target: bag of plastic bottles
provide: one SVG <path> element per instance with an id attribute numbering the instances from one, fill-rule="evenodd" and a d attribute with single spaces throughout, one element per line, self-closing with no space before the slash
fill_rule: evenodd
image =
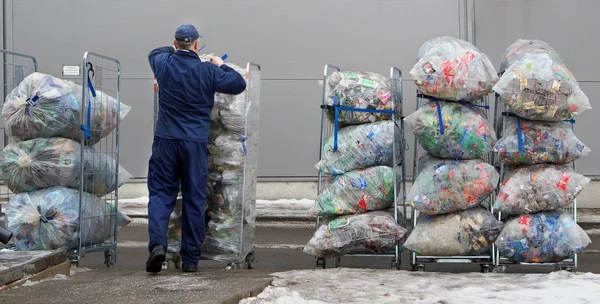
<path id="1" fill-rule="evenodd" d="M 548 122 L 534 121 L 511 117 L 507 117 L 505 127 L 504 136 L 495 144 L 494 151 L 498 153 L 500 158 L 508 164 L 519 165 L 525 165 L 549 163 L 556 164 L 567 164 L 587 155 L 592 151 L 577 138 L 573 131 L 571 123 L 561 122 Z"/>
<path id="2" fill-rule="evenodd" d="M 420 92 L 426 95 L 437 98 L 456 101 L 473 101 L 478 100 L 489 94 L 498 78 L 496 71 L 488 57 L 473 45 L 466 41 L 452 37 L 445 36 L 432 39 L 422 44 L 417 57 L 417 62 L 410 72 Z"/>
<path id="3" fill-rule="evenodd" d="M 542 263 L 560 262 L 570 257 L 583 251 L 591 242 L 590 238 L 585 232 L 573 219 L 572 215 L 561 211 L 547 211 L 528 215 L 521 215 L 508 220 L 503 230 L 495 243 L 501 255 L 515 262 Z"/>
<path id="4" fill-rule="evenodd" d="M 392 152 L 394 136 L 399 145 L 399 132 L 395 132 L 395 127 L 393 122 L 389 121 L 380 121 L 374 123 L 348 126 L 339 130 L 338 135 L 338 150 L 334 152 L 334 137 L 333 135 L 328 138 L 323 147 L 322 160 L 315 166 L 318 170 L 324 173 L 338 175 L 355 170 L 382 165 L 392 167 L 393 150 Z"/>
<path id="5" fill-rule="evenodd" d="M 533 213 L 544 211 L 556 210 L 570 205 L 581 192 L 589 183 L 590 179 L 574 171 L 571 166 L 543 165 L 536 165 L 517 168 L 507 172 L 506 179 L 500 188 L 499 193 L 494 204 L 494 208 L 505 214 L 524 214 Z"/>
<path id="6" fill-rule="evenodd" d="M 503 223 L 497 219 L 491 212 L 481 208 L 475 208 L 454 213 L 432 216 L 422 213 L 418 217 L 417 224 L 405 242 L 404 247 L 421 255 L 432 256 L 445 256 L 478 255 L 487 252 L 496 240 L 502 229 Z"/>
<path id="7" fill-rule="evenodd" d="M 527 119 L 547 121 L 557 121 L 574 119 L 579 114 L 591 109 L 589 99 L 580 88 L 574 76 L 555 52 L 544 49 L 536 49 L 529 53 L 522 53 L 518 51 L 510 55 L 513 62 L 506 70 L 493 89 L 499 95 L 509 111 Z"/>
<path id="8" fill-rule="evenodd" d="M 364 72 L 336 72 L 329 75 L 328 80 L 328 96 L 327 101 L 328 105 L 338 105 L 342 107 L 350 108 L 376 110 L 392 110 L 392 97 L 389 79 L 379 74 Z M 338 111 L 338 122 L 342 125 L 368 123 L 383 120 L 390 120 L 391 114 L 350 111 Z M 330 119 L 333 122 L 335 118 L 335 111 L 332 109 L 327 112 Z"/>
<path id="9" fill-rule="evenodd" d="M 79 245 L 79 235 L 81 234 L 82 246 L 90 246 L 100 244 L 113 236 L 115 221 L 119 229 L 128 224 L 132 220 L 124 214 L 117 210 L 115 206 L 98 198 L 94 195 L 83 193 L 83 201 L 81 205 L 83 221 L 80 226 L 79 207 L 79 191 L 62 187 L 55 187 L 37 191 L 21 193 L 11 198 L 5 210 L 7 229 L 14 233 L 16 247 L 20 250 L 67 250 L 76 249 Z"/>
<path id="10" fill-rule="evenodd" d="M 474 208 L 491 195 L 496 189 L 499 179 L 499 174 L 493 166 L 480 159 L 466 160 L 445 160 L 425 155 L 426 160 L 420 160 L 422 167 L 407 196 L 407 202 L 414 208 L 430 215 L 444 214 Z"/>
<path id="11" fill-rule="evenodd" d="M 62 137 L 80 141 L 82 135 L 81 124 L 81 109 L 82 87 L 70 81 L 60 79 L 49 75 L 35 72 L 29 75 L 6 97 L 2 112 L 6 127 L 7 134 L 18 141 L 22 141 L 37 138 Z M 116 128 L 117 118 L 122 120 L 127 115 L 131 108 L 122 103 L 118 112 L 118 102 L 112 97 L 102 92 L 97 90 L 96 97 L 91 97 L 90 138 L 86 140 L 86 144 L 93 145 L 99 142 Z"/>
<path id="12" fill-rule="evenodd" d="M 5 147 L 0 155 L 0 171 L 7 187 L 14 193 L 18 193 L 48 188 L 56 186 L 62 186 L 70 188 L 79 189 L 80 185 L 81 163 L 81 145 L 75 141 L 63 138 L 41 138 L 10 144 Z M 110 193 L 133 177 L 124 169 L 119 166 L 119 177 L 115 176 L 116 162 L 110 156 L 96 152 L 93 147 L 85 146 L 84 151 L 84 187 L 86 192 L 98 195 L 104 195 Z"/>
<path id="13" fill-rule="evenodd" d="M 314 215 L 328 216 L 335 215 L 343 215 L 361 213 L 370 211 L 386 209 L 392 206 L 394 202 L 394 173 L 391 167 L 384 166 L 378 166 L 362 170 L 352 171 L 336 177 L 325 186 L 317 198 L 313 207 L 312 211 Z"/>
<path id="14" fill-rule="evenodd" d="M 366 213 L 354 215 L 349 215 L 338 217 L 321 225 L 307 244 L 304 249 L 305 253 L 325 258 L 339 256 L 354 253 L 368 253 L 379 254 L 388 253 L 394 250 L 395 246 L 400 244 L 407 230 L 398 224 L 391 213 L 380 211 L 375 211 Z"/>
<path id="15" fill-rule="evenodd" d="M 502 57 L 499 73 L 502 74 L 506 71 L 507 68 L 524 55 L 527 54 L 548 53 L 552 53 L 559 57 L 559 54 L 549 45 L 545 42 L 540 40 L 518 39 L 506 49 Z"/>
<path id="16" fill-rule="evenodd" d="M 482 158 L 486 153 L 491 152 L 497 139 L 493 128 L 486 118 L 482 110 L 475 105 L 451 102 L 436 101 L 428 103 L 415 112 L 405 118 L 423 149 L 435 157 L 455 159 L 467 159 Z"/>

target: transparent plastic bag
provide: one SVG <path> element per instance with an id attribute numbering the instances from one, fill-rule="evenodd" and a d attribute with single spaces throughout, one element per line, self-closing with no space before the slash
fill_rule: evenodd
<path id="1" fill-rule="evenodd" d="M 549 45 L 545 41 L 538 40 L 518 39 L 506 49 L 503 55 L 500 67 L 499 73 L 503 74 L 507 68 L 524 55 L 527 54 L 548 53 L 552 53 L 559 56 L 557 52 Z"/>
<path id="2" fill-rule="evenodd" d="M 478 100 L 489 94 L 498 78 L 496 71 L 488 57 L 469 42 L 452 37 L 445 36 L 432 39 L 424 43 L 419 50 L 416 63 L 410 72 L 420 92 L 426 95 L 442 99 L 457 101 L 473 101 Z"/>
<path id="3" fill-rule="evenodd" d="M 574 135 L 571 123 L 561 122 L 548 122 L 534 121 L 511 117 L 506 117 L 504 136 L 495 144 L 494 151 L 498 153 L 500 158 L 508 164 L 519 165 L 525 165 L 549 163 L 558 164 L 567 164 L 587 155 L 592 151 Z"/>
<path id="4" fill-rule="evenodd" d="M 82 206 L 83 227 L 80 227 L 79 206 L 79 191 L 62 187 L 53 187 L 47 189 L 31 192 L 27 192 L 16 195 L 9 202 L 5 211 L 8 230 L 14 233 L 16 247 L 20 250 L 67 250 L 76 249 L 79 245 L 79 235 L 81 230 L 82 243 L 85 247 L 100 244 L 112 237 L 115 221 L 119 229 L 130 223 L 131 219 L 116 209 L 114 205 L 104 201 L 93 195 L 84 192 Z"/>
<path id="5" fill-rule="evenodd" d="M 327 184 L 317 198 L 312 209 L 313 214 L 325 216 L 353 214 L 390 208 L 394 202 L 394 173 L 392 168 L 384 166 L 378 166 L 362 170 L 352 171 L 340 176 L 336 176 L 334 180 Z"/>
<path id="6" fill-rule="evenodd" d="M 405 242 L 404 247 L 421 255 L 432 256 L 448 256 L 477 255 L 486 253 L 497 238 L 501 231 L 504 224 L 495 217 L 491 212 L 481 208 L 475 208 L 448 214 L 431 216 L 423 213 L 420 214 L 417 220 L 417 224 Z"/>
<path id="7" fill-rule="evenodd" d="M 395 127 L 392 121 L 380 121 L 374 123 L 348 126 L 339 130 L 338 135 L 338 151 L 334 151 L 334 135 L 329 137 L 323 147 L 322 160 L 315 166 L 318 170 L 324 173 L 338 175 L 355 170 L 381 165 L 392 166 L 392 159 L 393 153 L 392 149 L 394 137 L 399 144 L 399 135 L 394 129 Z"/>
<path id="8" fill-rule="evenodd" d="M 81 109 L 82 87 L 70 81 L 63 80 L 49 75 L 35 72 L 29 75 L 7 96 L 3 108 L 2 113 L 6 126 L 7 134 L 18 141 L 22 141 L 37 138 L 62 137 L 80 141 L 82 133 L 81 128 Z M 115 99 L 100 91 L 96 91 L 97 97 L 91 99 L 91 114 L 90 127 L 91 138 L 86 140 L 86 144 L 93 145 L 99 142 L 116 128 L 117 116 L 123 119 L 131 109 L 128 105 L 121 104 L 120 113 L 117 115 L 118 103 Z"/>
<path id="9" fill-rule="evenodd" d="M 571 204 L 574 200 L 589 183 L 590 179 L 574 171 L 571 166 L 543 165 L 530 166 L 517 168 L 506 173 L 507 178 L 501 186 L 500 190 L 495 202 L 494 207 L 504 214 L 524 214 L 555 210 L 565 207 Z"/>
<path id="10" fill-rule="evenodd" d="M 429 102 L 418 110 L 404 119 L 411 126 L 412 130 L 421 146 L 433 156 L 442 158 L 459 159 L 467 159 L 482 158 L 486 153 L 491 152 L 497 139 L 494 129 L 485 117 L 484 111 L 475 105 L 441 101 Z M 440 116 L 443 122 L 440 126 Z"/>
<path id="11" fill-rule="evenodd" d="M 333 105 L 337 104 L 343 107 L 362 109 L 379 110 L 392 110 L 392 98 L 389 79 L 381 75 L 367 72 L 340 72 L 336 71 L 328 76 L 328 95 L 327 101 L 328 105 Z M 369 123 L 382 120 L 389 120 L 392 115 L 388 114 L 347 111 L 338 111 L 338 122 L 342 125 Z M 333 122 L 335 118 L 333 108 L 327 112 L 329 118 Z"/>
<path id="12" fill-rule="evenodd" d="M 449 160 L 439 159 L 426 155 L 426 160 L 420 160 L 421 165 L 419 174 L 407 196 L 407 202 L 414 208 L 422 212 L 432 215 L 451 213 L 476 207 L 494 192 L 499 180 L 499 174 L 493 166 L 480 159 L 468 160 Z"/>
<path id="13" fill-rule="evenodd" d="M 508 67 L 493 89 L 499 95 L 509 111 L 527 119 L 547 121 L 557 121 L 574 119 L 579 114 L 592 108 L 585 93 L 581 90 L 575 77 L 562 61 L 556 53 L 544 52 L 524 53 L 515 60 L 513 64 Z"/>
<path id="14" fill-rule="evenodd" d="M 392 213 L 381 211 L 375 211 L 361 214 L 341 216 L 321 225 L 317 230 L 304 248 L 304 252 L 308 254 L 326 258 L 331 257 L 340 256 L 353 253 L 368 253 L 377 254 L 388 253 L 394 250 L 395 246 L 400 244 L 405 233 L 406 229 L 397 224 Z"/>
<path id="15" fill-rule="evenodd" d="M 5 147 L 0 155 L 0 171 L 7 187 L 14 193 L 18 193 L 60 186 L 77 189 L 80 187 L 79 177 L 81 173 L 81 145 L 75 141 L 63 138 L 41 138 L 10 144 Z M 86 192 L 98 195 L 104 195 L 112 192 L 133 177 L 120 166 L 118 182 L 115 175 L 116 161 L 106 154 L 96 152 L 94 148 L 86 146 L 84 150 L 84 170 L 85 182 L 84 187 Z"/>
<path id="16" fill-rule="evenodd" d="M 244 144 L 238 137 L 227 132 L 223 132 L 218 134 L 215 139 L 209 143 L 208 148 L 210 156 L 209 157 L 209 171 L 237 170 L 242 168 L 244 164 Z"/>
<path id="17" fill-rule="evenodd" d="M 560 262 L 570 257 L 583 251 L 591 242 L 590 238 L 586 233 L 573 219 L 572 215 L 561 211 L 547 211 L 529 215 L 521 215 L 508 220 L 501 234 L 495 243 L 501 255 L 515 262 L 540 263 Z"/>

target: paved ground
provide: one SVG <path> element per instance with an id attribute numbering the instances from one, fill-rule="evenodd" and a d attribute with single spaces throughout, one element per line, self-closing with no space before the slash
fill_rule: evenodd
<path id="1" fill-rule="evenodd" d="M 308 241 L 312 233 L 312 229 L 268 228 L 258 228 L 255 270 L 223 270 L 225 264 L 212 261 L 201 261 L 201 272 L 191 275 L 183 275 L 178 270 L 171 268 L 158 275 L 147 275 L 143 270 L 147 252 L 143 246 L 147 239 L 146 227 L 125 227 L 120 235 L 123 245 L 118 251 L 117 265 L 107 270 L 103 264 L 103 256 L 94 254 L 84 258 L 80 266 L 92 270 L 77 273 L 67 280 L 51 280 L 34 285 L 11 290 L 0 294 L 0 303 L 97 303 L 101 302 L 118 303 L 237 303 L 237 299 L 258 293 L 270 283 L 269 273 L 297 269 L 312 269 L 315 259 L 303 253 L 299 248 Z M 592 243 L 584 253 L 579 256 L 579 271 L 600 273 L 600 236 L 592 236 Z M 390 260 L 386 258 L 370 258 L 348 257 L 342 259 L 341 267 L 388 269 Z M 460 272 L 479 271 L 479 267 L 475 265 L 428 265 L 426 271 L 437 271 Z M 507 272 L 550 272 L 552 268 L 510 266 Z M 403 269 L 409 270 L 407 259 L 403 265 Z"/>

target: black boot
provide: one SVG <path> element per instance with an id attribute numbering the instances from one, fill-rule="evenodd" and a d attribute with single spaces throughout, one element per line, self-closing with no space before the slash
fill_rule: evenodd
<path id="1" fill-rule="evenodd" d="M 157 273 L 161 271 L 163 262 L 166 260 L 166 256 L 165 249 L 160 245 L 156 245 L 158 246 L 154 246 L 150 251 L 150 254 L 148 259 L 146 263 L 146 271 L 150 273 Z"/>
<path id="2" fill-rule="evenodd" d="M 197 266 L 193 265 L 184 265 L 183 270 L 183 272 L 188 273 L 192 273 L 197 272 Z"/>

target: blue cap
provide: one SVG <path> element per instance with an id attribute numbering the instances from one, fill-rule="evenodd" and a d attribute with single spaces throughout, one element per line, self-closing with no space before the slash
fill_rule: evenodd
<path id="1" fill-rule="evenodd" d="M 175 35 L 176 42 L 177 41 L 188 42 L 192 42 L 200 38 L 200 36 L 198 32 L 194 26 L 190 24 L 184 24 L 186 25 L 182 25 L 176 30 Z"/>

